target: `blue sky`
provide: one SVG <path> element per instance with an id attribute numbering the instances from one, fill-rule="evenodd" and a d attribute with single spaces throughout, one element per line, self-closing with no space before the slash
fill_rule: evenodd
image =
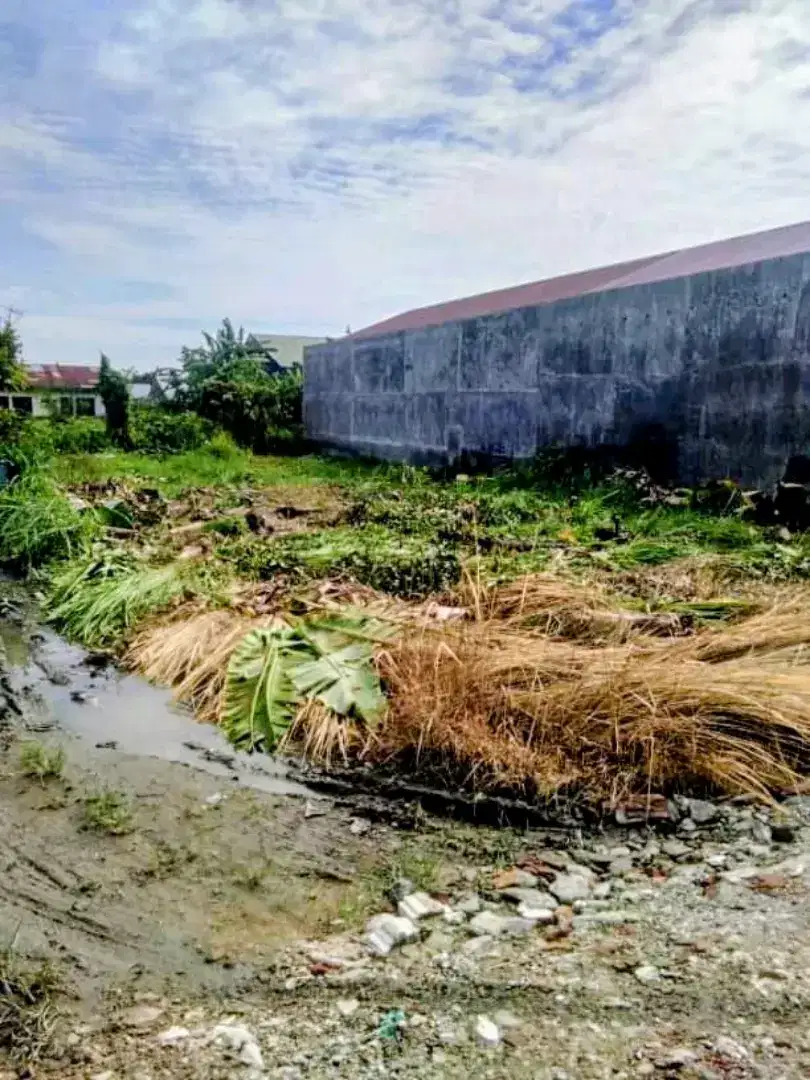
<path id="1" fill-rule="evenodd" d="M 166 363 L 226 315 L 255 331 L 335 335 L 416 305 L 810 217 L 810 5 L 803 0 L 65 0 L 0 0 L 0 304 L 19 309 L 27 357 L 32 361 L 93 362 L 102 348 L 120 365 L 144 368 Z"/>

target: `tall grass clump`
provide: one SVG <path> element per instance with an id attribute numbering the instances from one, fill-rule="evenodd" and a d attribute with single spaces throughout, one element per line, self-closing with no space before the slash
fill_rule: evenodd
<path id="1" fill-rule="evenodd" d="M 99 522 L 93 511 L 81 511 L 72 505 L 69 499 L 45 470 L 36 467 L 28 469 L 0 491 L 0 560 L 26 570 L 52 561 L 74 558 L 83 553 L 100 530 Z"/>

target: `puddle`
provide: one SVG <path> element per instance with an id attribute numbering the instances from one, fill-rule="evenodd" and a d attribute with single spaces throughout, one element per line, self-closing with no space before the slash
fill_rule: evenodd
<path id="1" fill-rule="evenodd" d="M 140 677 L 119 671 L 112 664 L 100 669 L 87 664 L 87 653 L 45 628 L 38 628 L 33 647 L 27 636 L 15 623 L 0 619 L 0 638 L 6 651 L 13 682 L 44 702 L 36 719 L 98 744 L 115 743 L 114 749 L 142 757 L 153 757 L 177 763 L 184 763 L 268 793 L 316 797 L 310 789 L 290 777 L 283 763 L 266 756 L 237 753 L 217 727 L 198 723 L 187 711 L 173 703 L 169 692 L 153 686 Z"/>

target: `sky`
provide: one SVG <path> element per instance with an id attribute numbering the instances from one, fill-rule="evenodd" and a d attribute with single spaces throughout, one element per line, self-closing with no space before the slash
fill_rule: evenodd
<path id="1" fill-rule="evenodd" d="M 255 332 L 337 336 L 414 306 L 810 218 L 810 2 L 796 0 L 62 0 L 0 0 L 0 306 L 16 309 L 29 362 L 94 363 L 103 349 L 116 365 L 144 370 L 171 362 L 225 316 Z"/>

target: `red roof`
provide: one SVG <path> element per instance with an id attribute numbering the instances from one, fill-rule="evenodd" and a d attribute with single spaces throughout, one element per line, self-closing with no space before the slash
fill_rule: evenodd
<path id="1" fill-rule="evenodd" d="M 518 308 L 544 304 L 611 289 L 656 282 L 810 251 L 810 221 L 793 225 L 599 268 L 480 294 L 412 310 L 379 322 L 354 333 L 352 337 L 363 338 L 407 330 L 414 330 L 447 322 L 503 312 Z"/>
<path id="2" fill-rule="evenodd" d="M 31 388 L 45 390 L 88 390 L 95 389 L 98 383 L 99 375 L 99 368 L 93 366 L 50 364 L 28 365 L 27 372 Z"/>

